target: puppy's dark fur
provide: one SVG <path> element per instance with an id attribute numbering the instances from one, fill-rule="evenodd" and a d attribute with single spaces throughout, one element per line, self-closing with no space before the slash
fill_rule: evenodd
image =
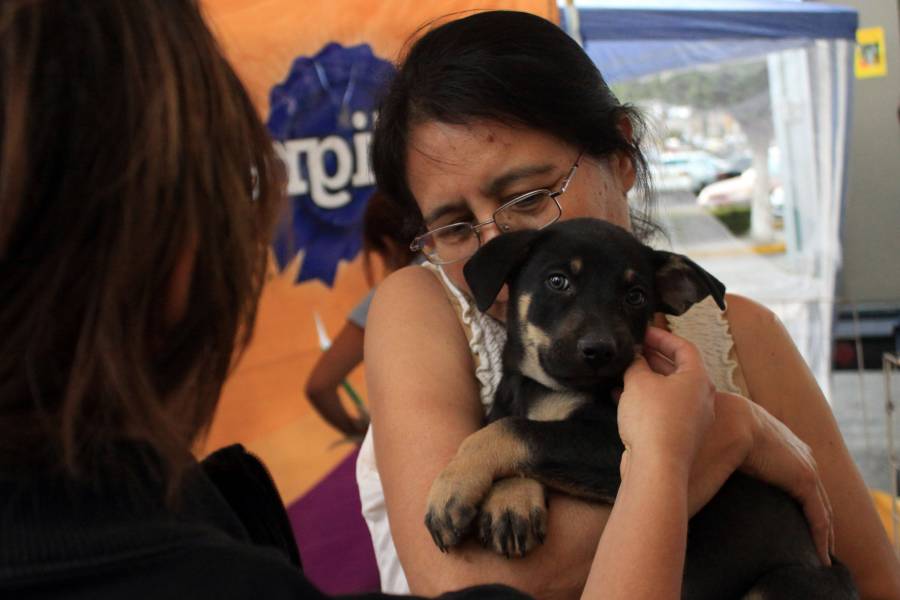
<path id="1" fill-rule="evenodd" d="M 468 438 L 432 487 L 426 524 L 442 551 L 460 542 L 474 525 L 483 544 L 508 555 L 523 555 L 545 536 L 546 511 L 539 484 L 593 501 L 613 504 L 620 482 L 619 466 L 623 450 L 616 423 L 616 408 L 610 396 L 630 364 L 656 311 L 679 315 L 709 294 L 724 309 L 724 286 L 686 257 L 645 247 L 623 229 L 599 220 L 579 219 L 558 223 L 542 230 L 508 233 L 488 243 L 467 263 L 464 273 L 480 310 L 488 309 L 504 284 L 509 284 L 508 338 L 503 357 L 504 371 L 486 427 Z M 858 597 L 844 566 L 821 567 L 802 509 L 784 492 L 736 472 L 711 502 L 690 521 L 683 598 L 845 599 Z"/>

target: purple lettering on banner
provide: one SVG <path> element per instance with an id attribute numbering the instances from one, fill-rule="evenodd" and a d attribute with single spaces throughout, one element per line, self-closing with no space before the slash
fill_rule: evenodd
<path id="1" fill-rule="evenodd" d="M 304 254 L 297 282 L 318 278 L 329 286 L 333 284 L 339 260 L 353 260 L 362 247 L 362 219 L 366 204 L 374 189 L 374 179 L 370 169 L 369 153 L 375 105 L 380 91 L 394 73 L 392 64 L 375 56 L 366 44 L 346 48 L 331 42 L 312 57 L 297 57 L 286 79 L 272 88 L 270 95 L 270 113 L 267 126 L 275 141 L 275 148 L 286 169 L 290 218 L 279 226 L 273 245 L 278 264 L 283 267 L 300 253 Z"/>

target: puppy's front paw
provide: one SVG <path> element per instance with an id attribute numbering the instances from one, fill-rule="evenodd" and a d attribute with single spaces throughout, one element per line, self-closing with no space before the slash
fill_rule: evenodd
<path id="1" fill-rule="evenodd" d="M 547 516 L 545 494 L 542 484 L 532 479 L 518 477 L 505 479 L 496 482 L 481 508 L 481 515 L 479 521 L 479 538 L 483 546 L 507 557 L 522 557 L 539 544 L 543 543 L 546 533 Z"/>
<path id="2" fill-rule="evenodd" d="M 458 469 L 452 462 L 436 479 L 429 493 L 425 523 L 435 543 L 442 552 L 447 552 L 448 548 L 457 545 L 468 531 L 477 513 L 479 505 L 490 488 L 492 482 L 490 478 L 478 473 L 471 472 L 467 469 Z"/>

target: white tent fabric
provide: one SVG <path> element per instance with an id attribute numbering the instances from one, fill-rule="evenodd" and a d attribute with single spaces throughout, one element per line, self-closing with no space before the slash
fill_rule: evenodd
<path id="1" fill-rule="evenodd" d="M 781 315 L 828 398 L 830 389 L 831 333 L 833 322 L 835 281 L 841 258 L 840 224 L 846 184 L 847 136 L 850 101 L 849 74 L 852 68 L 852 44 L 845 40 L 826 41 L 818 40 L 811 47 L 769 55 L 769 79 L 776 139 L 787 167 L 782 169 L 782 181 L 785 192 L 787 248 L 799 266 L 801 282 L 787 298 L 760 298 Z"/>
<path id="2" fill-rule="evenodd" d="M 781 168 L 785 198 L 785 230 L 791 271 L 782 273 L 758 256 L 732 261 L 723 280 L 730 290 L 754 298 L 771 308 L 783 321 L 828 398 L 830 390 L 831 332 L 833 317 L 835 280 L 841 257 L 840 226 L 844 194 L 850 103 L 850 77 L 857 16 L 854 10 L 836 6 L 785 0 L 588 0 L 576 2 L 578 28 L 583 45 L 609 83 L 654 73 L 749 57 L 767 56 L 775 140 L 781 152 Z M 699 262 L 720 276 L 718 268 L 698 257 Z M 573 22 L 572 15 L 562 12 L 565 21 Z"/>

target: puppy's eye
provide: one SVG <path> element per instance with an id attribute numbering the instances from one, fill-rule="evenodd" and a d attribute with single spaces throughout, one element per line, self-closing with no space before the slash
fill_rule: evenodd
<path id="1" fill-rule="evenodd" d="M 564 291 L 568 289 L 570 284 L 568 278 L 561 274 L 552 274 L 547 278 L 546 282 L 549 287 L 555 291 Z"/>
<path id="2" fill-rule="evenodd" d="M 645 294 L 643 290 L 639 288 L 631 288 L 626 294 L 625 299 L 626 303 L 632 306 L 641 306 L 646 303 L 646 298 Z"/>

